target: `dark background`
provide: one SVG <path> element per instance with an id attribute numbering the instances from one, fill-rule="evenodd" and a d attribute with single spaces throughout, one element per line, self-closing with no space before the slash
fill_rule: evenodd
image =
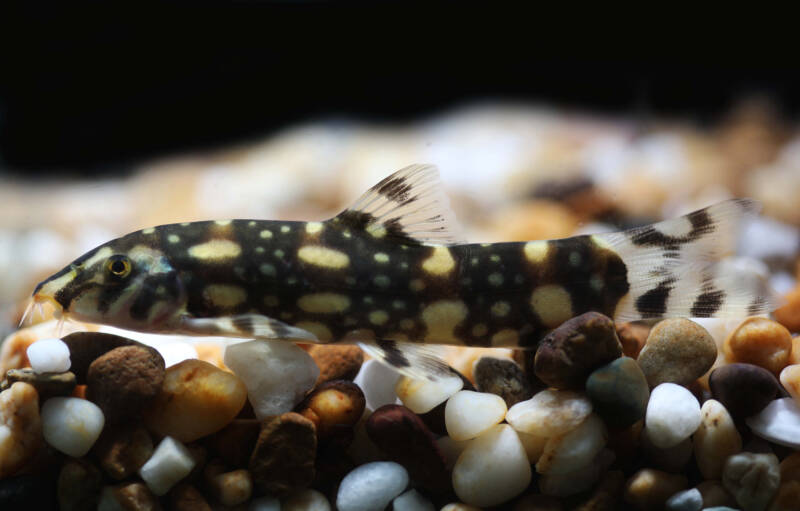
<path id="1" fill-rule="evenodd" d="M 322 118 L 386 121 L 410 120 L 478 100 L 524 101 L 613 115 L 688 117 L 701 123 L 715 123 L 740 98 L 755 93 L 769 96 L 784 117 L 793 118 L 798 110 L 800 81 L 794 59 L 775 59 L 718 39 L 710 51 L 702 43 L 686 42 L 680 26 L 667 31 L 678 42 L 676 54 L 649 47 L 646 41 L 662 36 L 641 25 L 639 32 L 609 45 L 602 29 L 596 35 L 574 25 L 549 27 L 549 19 L 517 18 L 515 13 L 440 3 L 436 9 L 392 3 L 369 4 L 300 2 L 202 4 L 131 4 L 111 11 L 99 4 L 25 2 L 4 7 L 2 26 L 5 37 L 0 75 L 0 166 L 21 175 L 60 172 L 83 175 L 122 171 L 145 158 L 182 150 L 210 148 L 267 134 L 293 123 Z"/>

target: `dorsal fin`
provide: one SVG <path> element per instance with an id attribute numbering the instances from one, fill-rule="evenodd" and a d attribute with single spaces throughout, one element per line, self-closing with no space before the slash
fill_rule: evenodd
<path id="1" fill-rule="evenodd" d="M 452 211 L 449 206 L 449 201 L 443 190 L 437 168 L 431 165 L 411 165 L 400 170 L 387 177 L 368 190 L 349 208 L 331 220 L 356 230 L 361 229 L 378 238 L 388 238 L 409 243 L 428 244 L 453 244 L 463 242 L 458 224 Z"/>

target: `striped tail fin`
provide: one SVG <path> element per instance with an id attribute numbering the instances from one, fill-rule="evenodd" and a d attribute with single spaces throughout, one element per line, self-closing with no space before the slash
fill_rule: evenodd
<path id="1" fill-rule="evenodd" d="M 771 311 L 776 298 L 764 277 L 734 258 L 739 231 L 744 219 L 759 212 L 759 203 L 749 199 L 733 199 L 716 204 L 681 217 L 616 233 L 594 235 L 609 244 L 620 256 L 626 265 L 630 291 L 616 307 L 615 319 L 628 321 L 641 319 L 667 317 L 745 317 Z"/>

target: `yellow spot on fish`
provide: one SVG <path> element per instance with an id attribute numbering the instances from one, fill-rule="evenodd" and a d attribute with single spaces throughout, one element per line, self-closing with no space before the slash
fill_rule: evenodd
<path id="1" fill-rule="evenodd" d="M 99 250 L 92 256 L 84 262 L 81 266 L 85 268 L 89 268 L 101 261 L 105 261 L 113 252 L 111 248 L 107 247 L 104 247 Z M 134 258 L 131 254 L 131 258 L 134 259 Z"/>
<path id="2" fill-rule="evenodd" d="M 494 254 L 490 256 L 490 259 L 492 262 L 499 263 L 501 260 L 500 256 L 496 254 Z"/>
<path id="3" fill-rule="evenodd" d="M 332 269 L 339 269 L 347 267 L 350 261 L 348 255 L 340 251 L 321 246 L 313 245 L 311 246 L 303 246 L 298 251 L 298 255 L 299 259 L 311 265 Z"/>
<path id="4" fill-rule="evenodd" d="M 281 226 L 281 233 L 287 233 L 291 231 L 291 230 L 290 226 L 286 225 L 282 225 L 284 226 Z"/>
<path id="5" fill-rule="evenodd" d="M 531 295 L 530 302 L 532 308 L 538 315 L 545 326 L 554 328 L 573 316 L 572 304 L 570 295 L 562 286 L 556 285 L 545 285 L 536 288 Z"/>
<path id="6" fill-rule="evenodd" d="M 181 225 L 180 226 L 186 227 L 192 224 L 189 222 L 183 222 L 179 224 Z"/>
<path id="7" fill-rule="evenodd" d="M 371 323 L 379 326 L 384 324 L 389 320 L 389 315 L 385 311 L 381 310 L 377 310 L 370 313 L 368 317 Z"/>
<path id="8" fill-rule="evenodd" d="M 389 287 L 391 283 L 391 279 L 388 276 L 384 275 L 378 275 L 373 278 L 374 283 L 380 287 Z"/>
<path id="9" fill-rule="evenodd" d="M 415 325 L 415 321 L 411 319 L 405 318 L 407 319 L 402 319 L 399 323 L 400 328 L 404 329 L 405 330 L 409 330 L 413 329 Z"/>
<path id="10" fill-rule="evenodd" d="M 229 225 L 231 222 L 231 220 L 218 220 L 214 222 L 216 225 L 224 227 L 225 226 Z"/>
<path id="11" fill-rule="evenodd" d="M 372 297 L 370 296 L 366 296 L 361 300 L 366 304 L 372 304 L 374 301 Z"/>
<path id="12" fill-rule="evenodd" d="M 492 347 L 511 347 L 518 346 L 519 342 L 519 335 L 516 330 L 508 329 L 503 329 L 498 332 L 492 336 L 491 341 Z"/>
<path id="13" fill-rule="evenodd" d="M 259 254 L 261 254 L 265 252 L 265 251 L 264 247 L 259 246 L 255 248 L 255 252 Z"/>
<path id="14" fill-rule="evenodd" d="M 475 325 L 474 325 L 471 332 L 474 337 L 481 337 L 485 336 L 488 332 L 488 329 L 486 324 L 480 323 Z"/>
<path id="15" fill-rule="evenodd" d="M 412 291 L 417 292 L 421 291 L 425 288 L 425 284 L 423 280 L 419 279 L 412 279 L 409 284 L 409 287 Z"/>
<path id="16" fill-rule="evenodd" d="M 368 229 L 371 235 L 375 238 L 381 239 L 387 234 L 387 230 L 383 224 L 376 224 Z"/>
<path id="17" fill-rule="evenodd" d="M 466 305 L 461 300 L 441 300 L 428 305 L 422 312 L 422 319 L 427 328 L 426 341 L 435 342 L 449 342 L 460 341 L 455 338 L 454 331 L 457 326 L 466 318 L 468 311 Z"/>
<path id="18" fill-rule="evenodd" d="M 399 300 L 394 300 L 392 303 L 392 307 L 396 309 L 403 309 L 405 308 L 405 304 L 403 301 Z"/>
<path id="19" fill-rule="evenodd" d="M 343 231 L 343 237 L 350 239 L 352 235 L 350 231 L 348 230 Z"/>
<path id="20" fill-rule="evenodd" d="M 279 258 L 283 258 L 285 254 L 283 250 L 279 249 L 278 249 L 274 251 L 274 253 L 275 257 Z"/>
<path id="21" fill-rule="evenodd" d="M 524 253 L 527 260 L 532 263 L 537 264 L 543 262 L 545 259 L 549 250 L 549 243 L 546 241 L 530 241 L 524 245 Z"/>
<path id="22" fill-rule="evenodd" d="M 273 235 L 271 231 L 266 229 L 262 230 L 261 230 L 259 234 L 260 238 L 265 239 L 269 239 L 273 237 Z"/>
<path id="23" fill-rule="evenodd" d="M 238 286 L 222 284 L 212 284 L 205 287 L 203 291 L 203 296 L 206 301 L 210 302 L 213 306 L 221 308 L 232 308 L 244 302 L 247 296 L 245 290 Z"/>
<path id="24" fill-rule="evenodd" d="M 582 261 L 582 257 L 580 253 L 576 251 L 574 251 L 569 254 L 569 261 L 570 265 L 575 266 L 580 266 L 580 265 Z"/>
<path id="25" fill-rule="evenodd" d="M 510 312 L 511 308 L 509 303 L 504 301 L 499 301 L 492 305 L 491 310 L 492 315 L 500 317 L 504 317 Z"/>
<path id="26" fill-rule="evenodd" d="M 595 274 L 591 275 L 589 283 L 591 288 L 597 292 L 601 291 L 604 287 L 604 281 L 601 275 Z"/>
<path id="27" fill-rule="evenodd" d="M 270 307 L 274 307 L 278 306 L 280 302 L 279 301 L 278 297 L 273 295 L 268 295 L 264 297 L 263 302 L 266 306 Z"/>
<path id="28" fill-rule="evenodd" d="M 376 262 L 381 263 L 388 263 L 390 259 L 388 255 L 384 253 L 376 253 L 373 257 Z"/>
<path id="29" fill-rule="evenodd" d="M 329 342 L 332 340 L 333 336 L 329 328 L 322 323 L 318 322 L 303 321 L 296 324 L 294 326 L 312 333 L 322 342 Z"/>
<path id="30" fill-rule="evenodd" d="M 266 263 L 265 263 L 259 266 L 259 268 L 260 272 L 268 276 L 276 276 L 277 273 L 274 265 Z"/>
<path id="31" fill-rule="evenodd" d="M 152 234 L 155 232 L 155 228 L 151 227 L 149 228 L 143 229 L 141 232 L 146 235 L 151 234 Z"/>
<path id="32" fill-rule="evenodd" d="M 488 280 L 491 285 L 495 286 L 499 286 L 503 284 L 504 279 L 502 274 L 498 273 L 493 273 L 489 275 Z"/>
<path id="33" fill-rule="evenodd" d="M 210 241 L 190 247 L 188 252 L 190 256 L 198 259 L 212 261 L 219 261 L 236 257 L 240 255 L 241 251 L 241 247 L 235 242 L 225 239 L 212 239 Z"/>
<path id="34" fill-rule="evenodd" d="M 310 235 L 318 234 L 323 228 L 323 224 L 320 222 L 308 222 L 305 227 L 306 233 Z M 282 232 L 287 232 L 289 231 L 284 231 L 282 226 Z M 286 227 L 288 226 L 283 226 Z"/>
<path id="35" fill-rule="evenodd" d="M 334 293 L 316 293 L 302 296 L 297 303 L 299 308 L 307 312 L 314 313 L 339 313 L 344 311 L 350 307 L 350 299 L 345 295 Z"/>
<path id="36" fill-rule="evenodd" d="M 174 234 L 170 234 L 167 239 L 169 243 L 177 243 L 180 241 L 180 237 Z"/>
<path id="37" fill-rule="evenodd" d="M 455 262 L 449 249 L 449 248 L 442 246 L 436 246 L 433 250 L 432 255 L 422 263 L 423 270 L 434 275 L 441 276 L 445 276 L 452 272 L 455 267 Z"/>
<path id="38" fill-rule="evenodd" d="M 254 227 L 256 226 L 256 222 L 254 221 L 249 221 L 248 224 L 249 227 Z"/>

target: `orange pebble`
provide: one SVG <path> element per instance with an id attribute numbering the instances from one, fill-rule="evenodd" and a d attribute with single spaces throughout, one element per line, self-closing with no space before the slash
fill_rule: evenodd
<path id="1" fill-rule="evenodd" d="M 800 285 L 788 293 L 784 297 L 786 301 L 784 305 L 774 311 L 774 315 L 777 321 L 783 325 L 792 332 L 800 332 Z"/>
<path id="2" fill-rule="evenodd" d="M 800 364 L 787 365 L 780 373 L 780 382 L 799 405 L 800 403 Z"/>
<path id="3" fill-rule="evenodd" d="M 760 366 L 772 372 L 777 376 L 780 372 L 789 362 L 789 358 L 792 348 L 792 340 L 791 335 L 785 327 L 779 323 L 762 317 L 751 317 L 742 322 L 726 339 L 723 347 L 725 358 L 729 363 L 748 363 Z"/>
<path id="4" fill-rule="evenodd" d="M 789 364 L 800 364 L 800 336 L 796 336 L 792 338 L 792 348 L 791 353 L 789 359 Z"/>

